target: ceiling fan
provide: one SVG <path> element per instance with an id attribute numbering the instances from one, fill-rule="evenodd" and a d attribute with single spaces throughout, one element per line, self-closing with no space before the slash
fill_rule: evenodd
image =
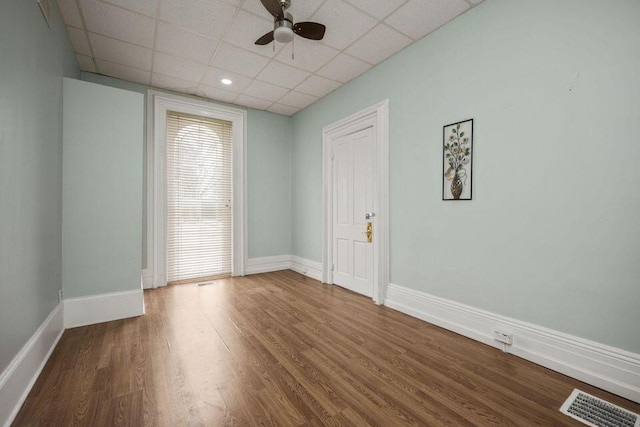
<path id="1" fill-rule="evenodd" d="M 302 37 L 313 40 L 322 40 L 326 29 L 325 25 L 314 22 L 300 22 L 294 24 L 292 15 L 286 11 L 291 4 L 291 0 L 261 0 L 263 5 L 274 18 L 274 30 L 260 37 L 255 43 L 257 45 L 266 45 L 275 40 L 281 43 L 290 43 L 293 39 L 294 33 Z"/>

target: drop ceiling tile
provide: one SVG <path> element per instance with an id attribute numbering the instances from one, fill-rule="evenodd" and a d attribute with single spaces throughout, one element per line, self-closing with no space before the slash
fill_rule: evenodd
<path id="1" fill-rule="evenodd" d="M 186 29 L 201 33 L 219 40 L 221 39 L 227 27 L 232 20 L 236 10 L 235 6 L 216 0 L 161 0 L 161 6 L 160 19 L 176 24 Z"/>
<path id="2" fill-rule="evenodd" d="M 272 103 L 271 101 L 264 100 L 252 97 L 245 95 L 239 95 L 235 101 L 236 104 L 245 106 L 261 110 L 268 108 Z"/>
<path id="3" fill-rule="evenodd" d="M 310 77 L 295 88 L 296 91 L 315 96 L 322 97 L 336 89 L 343 84 L 342 83 L 322 77 L 315 75 L 310 76 Z"/>
<path id="4" fill-rule="evenodd" d="M 155 21 L 148 17 L 95 0 L 80 0 L 85 21 L 88 31 L 142 46 L 151 48 L 153 44 Z"/>
<path id="5" fill-rule="evenodd" d="M 102 0 L 108 3 L 136 12 L 140 13 L 147 16 L 155 18 L 157 10 L 158 4 L 158 0 Z"/>
<path id="6" fill-rule="evenodd" d="M 92 56 L 88 41 L 88 38 L 86 32 L 72 27 L 67 28 L 71 43 L 75 53 L 90 56 Z"/>
<path id="7" fill-rule="evenodd" d="M 278 103 L 295 107 L 300 108 L 300 109 L 305 108 L 309 105 L 318 100 L 318 98 L 313 96 L 294 91 L 291 91 L 277 101 Z"/>
<path id="8" fill-rule="evenodd" d="M 369 69 L 370 65 L 362 61 L 345 54 L 340 54 L 338 56 L 317 72 L 318 75 L 342 82 L 344 83 L 356 77 Z"/>
<path id="9" fill-rule="evenodd" d="M 309 73 L 276 61 L 271 61 L 267 67 L 258 75 L 257 79 L 273 84 L 291 89 L 298 85 L 309 76 Z"/>
<path id="10" fill-rule="evenodd" d="M 96 60 L 96 62 L 99 73 L 131 82 L 149 85 L 151 73 L 150 72 L 122 65 L 100 60 Z"/>
<path id="11" fill-rule="evenodd" d="M 346 52 L 356 57 L 372 64 L 376 64 L 387 58 L 393 54 L 401 50 L 413 42 L 411 39 L 403 35 L 384 24 L 380 24 L 348 48 Z"/>
<path id="12" fill-rule="evenodd" d="M 408 0 L 386 0 L 382 1 L 360 0 L 347 0 L 350 4 L 361 10 L 366 12 L 378 19 L 382 19 L 389 15 L 392 12 L 405 3 Z"/>
<path id="13" fill-rule="evenodd" d="M 294 22 L 308 21 L 324 0 L 293 0 L 291 5 L 287 12 L 291 13 L 294 18 Z M 269 20 L 273 23 L 273 18 L 261 4 L 260 0 L 245 0 L 242 8 L 256 15 Z"/>
<path id="14" fill-rule="evenodd" d="M 245 90 L 248 85 L 252 82 L 252 79 L 241 75 L 213 67 L 209 67 L 201 83 L 208 86 L 225 90 L 229 90 L 240 93 Z M 233 83 L 230 85 L 225 85 L 220 81 L 223 79 L 230 79 Z"/>
<path id="15" fill-rule="evenodd" d="M 464 0 L 410 0 L 385 20 L 385 22 L 397 30 L 408 35 L 416 40 L 430 33 L 460 14 L 470 7 Z"/>
<path id="16" fill-rule="evenodd" d="M 93 58 L 83 55 L 76 55 L 80 68 L 83 71 L 96 73 L 97 71 Z"/>
<path id="17" fill-rule="evenodd" d="M 363 13 L 352 6 L 340 0 L 327 0 L 313 16 L 313 21 L 321 23 L 327 26 L 323 43 L 341 50 L 348 46 L 363 35 L 378 23 L 375 19 Z"/>
<path id="18" fill-rule="evenodd" d="M 267 83 L 255 80 L 243 91 L 243 94 L 262 99 L 269 100 L 273 102 L 279 99 L 288 92 L 288 89 L 277 86 Z"/>
<path id="19" fill-rule="evenodd" d="M 223 40 L 238 47 L 271 58 L 284 48 L 283 44 L 276 43 L 276 49 L 274 53 L 274 43 L 268 45 L 262 46 L 255 45 L 255 41 L 264 34 L 273 30 L 273 19 L 264 19 L 241 10 L 238 14 L 233 24 L 229 30 L 225 35 Z M 261 7 L 260 2 L 256 1 Z"/>
<path id="20" fill-rule="evenodd" d="M 97 34 L 89 33 L 89 37 L 95 58 L 144 70 L 150 70 L 151 66 L 152 50 L 121 41 L 102 36 Z"/>
<path id="21" fill-rule="evenodd" d="M 268 63 L 269 59 L 259 55 L 246 51 L 225 43 L 221 43 L 210 65 L 250 77 L 255 77 Z"/>
<path id="22" fill-rule="evenodd" d="M 314 72 L 324 65 L 340 53 L 338 50 L 318 42 L 310 40 L 300 37 L 296 37 L 294 45 L 290 44 L 286 45 L 285 47 L 276 58 L 281 62 L 307 71 Z M 295 54 L 292 60 L 292 48 Z"/>
<path id="23" fill-rule="evenodd" d="M 156 52 L 154 56 L 153 67 L 153 72 L 161 74 L 166 76 L 173 77 L 189 81 L 199 82 L 202 78 L 207 67 L 206 65 L 180 58 L 160 52 Z"/>
<path id="24" fill-rule="evenodd" d="M 77 4 L 75 0 L 57 0 L 58 5 L 65 24 L 79 28 L 84 28 L 82 20 Z"/>
<path id="25" fill-rule="evenodd" d="M 219 42 L 212 38 L 186 30 L 173 24 L 165 23 L 160 21 L 157 28 L 156 47 L 158 51 L 170 54 L 200 63 L 207 64 L 211 58 Z"/>
<path id="26" fill-rule="evenodd" d="M 165 76 L 161 74 L 156 73 L 152 73 L 151 80 L 151 85 L 155 87 L 162 88 L 175 91 L 180 92 L 195 94 L 198 86 L 196 82 L 189 81 L 169 76 Z"/>
<path id="27" fill-rule="evenodd" d="M 271 14 L 264 8 L 259 0 L 256 1 L 252 0 L 245 0 L 242 6 L 242 9 L 264 19 L 270 19 L 273 24 L 273 18 Z"/>
<path id="28" fill-rule="evenodd" d="M 292 6 L 287 10 L 295 17 L 294 22 L 310 21 L 312 16 L 318 9 L 324 0 L 298 0 L 300 1 L 293 0 Z"/>
<path id="29" fill-rule="evenodd" d="M 238 96 L 238 93 L 231 91 L 205 85 L 202 84 L 198 86 L 198 94 L 204 94 L 204 97 L 215 100 L 228 103 L 233 103 Z"/>
<path id="30" fill-rule="evenodd" d="M 288 116 L 291 116 L 301 110 L 298 108 L 286 105 L 278 104 L 276 103 L 269 107 L 267 110 L 271 112 Z"/>

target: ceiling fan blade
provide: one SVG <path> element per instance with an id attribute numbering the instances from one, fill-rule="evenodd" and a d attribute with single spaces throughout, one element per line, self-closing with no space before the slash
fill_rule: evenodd
<path id="1" fill-rule="evenodd" d="M 273 14 L 274 18 L 284 17 L 284 11 L 279 1 L 280 0 L 260 0 L 263 5 L 272 16 Z"/>
<path id="2" fill-rule="evenodd" d="M 314 22 L 299 22 L 294 25 L 293 30 L 298 35 L 308 39 L 317 40 L 322 40 L 324 36 L 326 28 L 325 25 Z"/>
<path id="3" fill-rule="evenodd" d="M 270 43 L 274 40 L 274 32 L 272 31 L 270 32 L 265 34 L 257 40 L 256 40 L 255 44 L 258 45 L 266 45 Z"/>

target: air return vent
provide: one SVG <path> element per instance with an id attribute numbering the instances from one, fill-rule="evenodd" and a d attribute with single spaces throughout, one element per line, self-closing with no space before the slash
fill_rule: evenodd
<path id="1" fill-rule="evenodd" d="M 576 389 L 572 393 L 559 410 L 563 413 L 590 426 L 597 427 L 640 427 L 640 416 L 615 405 L 581 391 Z"/>

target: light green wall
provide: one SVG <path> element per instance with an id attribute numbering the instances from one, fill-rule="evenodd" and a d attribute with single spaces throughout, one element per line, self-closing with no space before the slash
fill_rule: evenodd
<path id="1" fill-rule="evenodd" d="M 72 79 L 64 79 L 63 177 L 62 254 L 62 281 L 65 298 L 69 298 L 140 289 L 140 280 L 142 221 L 142 172 L 143 96 L 137 93 Z"/>
<path id="2" fill-rule="evenodd" d="M 640 2 L 619 0 L 608 2 L 592 0 L 536 1 L 489 0 L 298 114 L 293 118 L 293 254 L 321 262 L 322 127 L 388 97 L 390 108 L 390 275 L 393 283 L 631 351 L 640 353 L 639 312 L 640 194 L 634 187 L 640 180 L 640 77 Z M 475 118 L 474 200 L 469 202 L 441 202 L 442 125 L 469 118 Z"/>
<path id="3" fill-rule="evenodd" d="M 142 269 L 147 269 L 147 226 L 146 185 L 147 172 L 146 157 L 147 146 L 146 141 L 146 134 L 147 130 L 146 121 L 146 109 L 147 105 L 146 98 L 147 87 L 143 85 L 93 73 L 85 72 L 81 72 L 81 80 L 94 83 L 140 93 L 144 95 L 144 119 L 142 147 L 143 147 L 143 163 L 142 167 L 143 172 L 142 189 L 143 193 L 142 214 L 142 234 L 141 263 Z"/>
<path id="4" fill-rule="evenodd" d="M 281 255 L 291 254 L 291 144 L 291 118 L 284 116 L 247 108 L 247 195 L 248 227 L 248 254 L 249 258 Z M 92 73 L 82 72 L 82 80 L 145 94 L 150 87 Z M 143 268 L 146 268 L 146 206 L 143 206 Z M 177 94 L 184 97 L 189 95 Z"/>
<path id="5" fill-rule="evenodd" d="M 287 255 L 291 253 L 291 197 L 291 144 L 291 119 L 286 116 L 249 109 L 248 128 L 247 179 L 248 185 L 248 257 L 251 258 L 280 255 Z"/>
<path id="6" fill-rule="evenodd" d="M 79 77 L 79 69 L 58 11 L 54 6 L 52 28 L 48 27 L 35 1 L 1 1 L 0 7 L 0 374 L 57 305 L 58 292 L 61 288 L 62 96 L 62 75 Z"/>

